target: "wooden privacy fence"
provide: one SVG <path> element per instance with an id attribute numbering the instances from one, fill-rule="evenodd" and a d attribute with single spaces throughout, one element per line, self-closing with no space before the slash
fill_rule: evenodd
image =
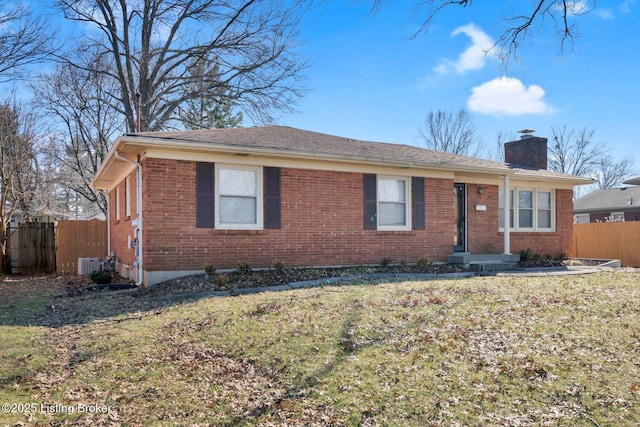
<path id="1" fill-rule="evenodd" d="M 53 223 L 26 223 L 19 226 L 18 233 L 18 239 L 19 261 L 18 266 L 20 273 L 25 275 L 39 273 L 53 273 L 56 267 L 55 262 L 55 236 Z"/>
<path id="2" fill-rule="evenodd" d="M 640 267 L 640 222 L 603 222 L 601 223 L 596 223 L 574 224 L 574 240 L 575 256 L 581 258 L 612 259 L 620 259 L 622 266 Z"/>
<path id="3" fill-rule="evenodd" d="M 77 258 L 97 258 L 104 259 L 107 255 L 108 248 L 107 241 L 107 222 L 99 220 L 79 221 L 67 220 L 65 221 L 57 221 L 55 237 L 56 241 L 56 272 L 59 274 L 74 274 L 78 272 Z"/>

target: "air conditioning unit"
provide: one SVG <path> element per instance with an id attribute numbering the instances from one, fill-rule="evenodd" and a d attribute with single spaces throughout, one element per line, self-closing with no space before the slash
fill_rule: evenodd
<path id="1" fill-rule="evenodd" d="M 78 258 L 78 275 L 89 275 L 95 271 L 99 271 L 101 266 L 101 262 L 100 258 Z"/>

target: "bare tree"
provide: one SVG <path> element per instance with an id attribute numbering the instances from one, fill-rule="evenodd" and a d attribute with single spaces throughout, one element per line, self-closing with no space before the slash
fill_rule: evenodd
<path id="1" fill-rule="evenodd" d="M 122 116 L 111 106 L 112 94 L 117 92 L 119 87 L 116 81 L 107 75 L 111 65 L 106 57 L 99 56 L 93 52 L 83 52 L 86 54 L 78 60 L 83 66 L 61 65 L 51 74 L 42 77 L 37 84 L 32 85 L 36 105 L 44 111 L 52 120 L 63 125 L 59 134 L 55 135 L 58 148 L 54 156 L 57 160 L 60 179 L 57 208 L 72 216 L 77 216 L 79 210 L 85 213 L 92 213 L 92 206 L 106 215 L 107 203 L 105 195 L 91 187 L 91 181 L 102 163 L 117 136 L 126 130 Z M 89 204 L 78 201 L 78 196 Z"/>
<path id="2" fill-rule="evenodd" d="M 506 66 L 511 59 L 517 58 L 517 52 L 521 45 L 537 31 L 552 31 L 558 38 L 561 52 L 567 44 L 572 44 L 577 34 L 576 19 L 590 13 L 596 5 L 596 1 L 539 0 L 529 2 L 504 2 L 504 11 L 501 16 L 496 17 L 496 25 L 499 29 L 499 36 L 492 52 L 502 59 Z M 416 35 L 426 32 L 436 18 L 451 7 L 472 7 L 472 0 L 414 0 L 414 12 L 421 16 L 422 23 Z M 390 0 L 373 0 L 374 10 L 382 6 Z"/>
<path id="3" fill-rule="evenodd" d="M 7 271 L 6 256 L 7 232 L 12 216 L 19 209 L 24 217 L 28 219 L 34 212 L 31 207 L 36 205 L 37 191 L 40 190 L 35 142 L 31 131 L 29 119 L 22 115 L 19 107 L 12 101 L 5 101 L 0 107 L 0 254 L 2 258 L 2 272 Z"/>
<path id="4" fill-rule="evenodd" d="M 476 130 L 470 113 L 466 109 L 461 109 L 456 113 L 439 110 L 436 112 L 429 112 L 425 120 L 425 128 L 420 130 L 427 148 L 438 151 L 447 152 L 462 155 L 477 155 L 480 149 L 476 135 Z"/>
<path id="5" fill-rule="evenodd" d="M 21 70 L 26 66 L 46 60 L 54 49 L 52 42 L 56 36 L 50 22 L 41 17 L 34 15 L 32 11 L 21 5 L 14 2 L 0 0 L 0 83 L 22 78 L 26 76 Z"/>
<path id="6" fill-rule="evenodd" d="M 496 138 L 493 144 L 489 146 L 486 150 L 483 150 L 483 157 L 489 160 L 500 162 L 505 162 L 504 145 L 506 143 L 518 139 L 514 133 L 508 133 L 500 131 L 496 134 Z"/>
<path id="7" fill-rule="evenodd" d="M 634 176 L 634 164 L 631 158 L 627 157 L 615 162 L 610 156 L 605 156 L 600 160 L 595 173 L 596 184 L 599 189 L 604 189 L 613 188 L 621 185 L 626 180 Z"/>
<path id="8" fill-rule="evenodd" d="M 568 130 L 566 126 L 560 127 L 552 127 L 553 141 L 549 146 L 549 169 L 554 171 L 577 176 L 591 176 L 595 173 L 606 153 L 606 150 L 603 143 L 597 143 L 592 139 L 596 131 L 585 128 L 577 132 L 574 129 Z"/>
<path id="9" fill-rule="evenodd" d="M 176 118 L 178 110 L 185 102 L 199 96 L 199 92 L 187 89 L 198 79 L 207 84 L 208 90 L 219 85 L 228 88 L 235 104 L 254 120 L 265 122 L 272 120 L 274 111 L 291 109 L 294 101 L 300 93 L 299 78 L 304 65 L 293 53 L 297 36 L 298 12 L 305 2 L 274 2 L 267 0 L 196 0 L 186 1 L 148 0 L 137 2 L 122 0 L 59 0 L 59 6 L 67 19 L 84 24 L 86 38 L 92 48 L 96 49 L 114 65 L 112 70 L 90 69 L 113 79 L 118 83 L 118 91 L 113 94 L 112 107 L 125 117 L 128 130 L 137 130 L 136 111 L 140 111 L 139 130 L 160 130 L 165 128 L 167 123 Z M 208 69 L 199 77 L 190 72 L 196 58 L 212 58 L 218 72 L 212 80 Z M 79 63 L 71 56 L 70 62 L 82 69 L 87 65 Z"/>

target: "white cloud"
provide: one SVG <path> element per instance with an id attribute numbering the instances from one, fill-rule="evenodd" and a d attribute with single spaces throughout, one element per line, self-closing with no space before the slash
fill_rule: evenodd
<path id="1" fill-rule="evenodd" d="M 527 88 L 520 80 L 503 76 L 482 84 L 472 89 L 472 94 L 468 101 L 468 106 L 470 110 L 483 114 L 504 115 L 512 116 L 528 114 L 546 114 L 554 112 L 553 108 L 546 103 L 544 99 L 545 92 L 539 85 L 532 85 Z"/>
<path id="2" fill-rule="evenodd" d="M 471 39 L 472 43 L 465 51 L 461 53 L 455 62 L 448 59 L 443 59 L 440 64 L 432 69 L 439 74 L 448 74 L 454 71 L 459 74 L 463 74 L 469 71 L 481 69 L 485 64 L 487 57 L 493 56 L 495 42 L 491 37 L 474 24 L 470 24 L 456 28 L 452 33 L 451 38 L 460 34 L 465 34 Z"/>
<path id="3" fill-rule="evenodd" d="M 636 3 L 636 0 L 626 0 L 621 4 L 620 9 L 624 14 L 630 13 L 632 8 Z"/>
<path id="4" fill-rule="evenodd" d="M 570 1 L 566 2 L 566 9 L 569 14 L 576 15 L 582 15 L 589 12 L 591 8 L 586 0 L 578 0 L 574 1 Z M 558 4 L 557 8 L 564 11 L 564 6 Z"/>
<path id="5" fill-rule="evenodd" d="M 597 11 L 597 16 L 598 16 L 602 19 L 607 20 L 611 20 L 615 18 L 615 16 L 612 10 L 610 9 L 603 9 Z"/>

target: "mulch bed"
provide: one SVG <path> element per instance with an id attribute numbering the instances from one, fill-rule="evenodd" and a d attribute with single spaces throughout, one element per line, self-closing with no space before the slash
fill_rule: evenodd
<path id="1" fill-rule="evenodd" d="M 136 296 L 144 296 L 161 295 L 173 293 L 193 293 L 223 290 L 284 285 L 296 282 L 315 280 L 339 277 L 356 277 L 360 275 L 380 273 L 396 273 L 435 274 L 456 273 L 468 271 L 460 265 L 446 264 L 432 264 L 427 267 L 419 268 L 415 266 L 395 266 L 387 268 L 371 267 L 300 268 L 263 269 L 242 273 L 235 271 L 227 273 L 216 273 L 212 275 L 197 275 L 187 276 L 167 281 L 148 288 L 141 289 L 136 292 Z"/>

